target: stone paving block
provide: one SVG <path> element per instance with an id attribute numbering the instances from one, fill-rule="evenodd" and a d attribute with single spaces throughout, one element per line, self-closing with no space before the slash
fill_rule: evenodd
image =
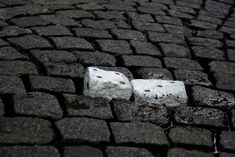
<path id="1" fill-rule="evenodd" d="M 86 3 L 82 4 L 77 4 L 76 7 L 80 9 L 89 10 L 100 10 L 105 9 L 104 6 L 101 5 L 97 3 Z"/>
<path id="2" fill-rule="evenodd" d="M 231 91 L 235 91 L 235 83 L 234 85 L 235 76 L 233 75 L 222 73 L 218 72 L 220 73 L 215 73 L 214 76 L 216 83 L 216 87 L 219 89 Z"/>
<path id="3" fill-rule="evenodd" d="M 147 7 L 141 6 L 136 9 L 141 13 L 144 13 L 156 15 L 166 15 L 166 13 L 162 10 L 158 8 L 151 7 Z"/>
<path id="4" fill-rule="evenodd" d="M 56 122 L 56 125 L 60 132 L 62 136 L 62 142 L 65 143 L 90 143 L 95 144 L 105 142 L 109 142 L 110 134 L 107 124 L 105 121 L 101 120 L 86 118 L 65 118 Z"/>
<path id="5" fill-rule="evenodd" d="M 235 63 L 231 62 L 223 61 L 213 61 L 209 63 L 210 69 L 210 71 L 214 72 L 215 74 L 215 72 L 224 73 L 228 74 L 235 75 Z"/>
<path id="6" fill-rule="evenodd" d="M 145 37 L 141 32 L 133 30 L 125 29 L 112 29 L 111 32 L 113 35 L 117 37 L 117 39 L 132 40 L 145 40 Z"/>
<path id="7" fill-rule="evenodd" d="M 11 47 L 4 47 L 0 48 L 0 60 L 24 60 L 28 58 L 26 57 L 19 52 L 15 49 Z"/>
<path id="8" fill-rule="evenodd" d="M 4 20 L 8 20 L 14 17 L 22 15 L 26 15 L 26 12 L 22 10 L 12 7 L 13 8 L 1 8 L 0 10 L 1 16 L 0 14 L 0 19 Z"/>
<path id="9" fill-rule="evenodd" d="M 156 19 L 158 23 L 170 24 L 177 25 L 181 26 L 182 24 L 182 22 L 180 18 L 168 16 L 161 16 L 155 15 L 155 19 Z"/>
<path id="10" fill-rule="evenodd" d="M 120 157 L 124 156 L 133 157 L 154 157 L 153 154 L 146 149 L 145 148 L 129 147 L 121 147 L 123 146 L 116 147 L 112 146 L 108 146 L 107 148 L 106 146 L 106 151 L 107 157 Z"/>
<path id="11" fill-rule="evenodd" d="M 4 105 L 2 101 L 2 99 L 0 99 L 0 117 L 3 117 L 4 115 Z"/>
<path id="12" fill-rule="evenodd" d="M 91 38 L 112 38 L 112 35 L 110 34 L 109 33 L 107 30 L 96 29 L 92 28 L 74 28 L 73 31 L 75 32 L 76 36 L 80 37 Z"/>
<path id="13" fill-rule="evenodd" d="M 33 90 L 44 91 L 56 92 L 61 93 L 75 93 L 75 87 L 73 81 L 71 79 L 57 78 L 45 76 L 33 76 L 33 75 L 29 77 L 32 87 Z"/>
<path id="14" fill-rule="evenodd" d="M 135 12 L 128 12 L 127 14 L 130 19 L 132 19 L 132 21 L 136 21 L 149 22 L 154 22 L 154 20 L 151 15 L 147 14 L 139 14 Z"/>
<path id="15" fill-rule="evenodd" d="M 202 71 L 203 69 L 201 65 L 197 62 L 196 61 L 184 58 L 171 58 L 165 57 L 167 58 L 164 58 L 165 63 L 167 68 L 178 69 L 187 70 Z"/>
<path id="16" fill-rule="evenodd" d="M 183 36 L 181 35 L 172 34 L 166 33 L 150 32 L 148 32 L 148 35 L 151 42 L 155 42 L 159 43 L 161 42 L 168 43 L 181 44 L 185 44 L 185 41 Z"/>
<path id="17" fill-rule="evenodd" d="M 16 114 L 30 116 L 35 116 L 47 118 L 58 119 L 62 118 L 63 112 L 58 101 L 54 96 L 44 93 L 30 93 L 27 95 L 23 94 L 14 96 L 14 110 Z"/>
<path id="18" fill-rule="evenodd" d="M 169 133 L 169 137 L 173 143 L 178 144 L 190 145 L 201 146 L 212 147 L 213 145 L 211 136 L 212 134 L 209 130 L 192 127 L 186 126 L 177 126 L 171 129 L 170 129 Z"/>
<path id="19" fill-rule="evenodd" d="M 84 76 L 85 71 L 82 65 L 78 63 L 69 64 L 59 63 L 49 63 L 45 65 L 46 71 L 48 75 L 53 76 L 60 76 L 76 78 L 76 77 L 81 78 L 85 77 Z"/>
<path id="20" fill-rule="evenodd" d="M 152 2 L 154 3 L 167 4 L 167 5 L 174 4 L 174 1 L 172 0 L 167 0 L 163 1 L 159 0 L 153 0 Z"/>
<path id="21" fill-rule="evenodd" d="M 191 37 L 192 35 L 192 30 L 184 26 L 179 26 L 168 24 L 163 24 L 164 29 L 165 27 L 166 32 L 173 34 L 180 35 L 184 35 L 186 37 Z"/>
<path id="22" fill-rule="evenodd" d="M 217 28 L 217 24 L 214 24 L 209 22 L 197 20 L 191 20 L 191 22 L 190 27 L 194 27 L 200 29 L 209 29 L 207 30 L 212 29 L 216 29 Z"/>
<path id="23" fill-rule="evenodd" d="M 164 146 L 169 145 L 169 143 L 167 139 L 163 129 L 160 127 L 147 122 L 128 122 L 124 123 L 116 122 L 111 122 L 110 124 L 114 137 L 116 143 L 119 144 L 131 143 L 140 144 L 148 144 Z"/>
<path id="24" fill-rule="evenodd" d="M 92 66 L 96 65 L 105 66 L 114 66 L 116 65 L 116 61 L 115 57 L 107 53 L 97 52 L 99 51 L 93 52 L 81 52 L 77 51 L 75 52 L 74 53 L 74 54 L 77 58 L 79 63 L 87 65 L 92 65 Z"/>
<path id="25" fill-rule="evenodd" d="M 133 41 L 130 41 L 131 46 L 134 47 L 135 50 L 134 53 L 137 54 L 149 55 L 156 56 L 162 56 L 161 52 L 160 52 L 159 48 L 152 44 L 153 43 L 142 41 L 137 41 L 131 40 Z"/>
<path id="26" fill-rule="evenodd" d="M 217 47 L 219 48 L 223 46 L 223 43 L 221 41 L 214 39 L 205 38 L 199 37 L 192 37 L 188 38 L 188 40 L 190 45 L 203 46 L 213 47 Z"/>
<path id="27" fill-rule="evenodd" d="M 116 54 L 132 54 L 132 51 L 128 42 L 124 40 L 96 40 L 96 41 L 100 47 L 102 51 L 103 51 Z"/>
<path id="28" fill-rule="evenodd" d="M 22 81 L 19 77 L 13 76 L 0 76 L 0 94 L 15 94 L 26 93 L 26 91 L 24 85 Z"/>
<path id="29" fill-rule="evenodd" d="M 55 44 L 58 49 L 77 49 L 92 50 L 93 48 L 91 44 L 89 42 L 82 38 L 70 37 L 53 37 L 55 38 L 51 38 Z"/>
<path id="30" fill-rule="evenodd" d="M 106 9 L 110 10 L 119 11 L 133 11 L 137 10 L 133 7 L 129 5 L 127 5 L 120 3 L 110 3 L 112 4 L 108 4 L 104 5 Z"/>
<path id="31" fill-rule="evenodd" d="M 60 156 L 59 152 L 55 147 L 51 146 L 40 146 L 34 145 L 36 146 L 2 146 L 0 149 L 0 156 L 5 157 L 20 157 L 18 156 L 27 157 L 39 157 L 43 156 L 58 157 Z"/>
<path id="32" fill-rule="evenodd" d="M 10 21 L 16 25 L 23 27 L 27 27 L 38 26 L 44 26 L 50 24 L 50 22 L 45 20 L 39 16 L 28 16 L 30 17 L 25 17 L 15 18 Z"/>
<path id="33" fill-rule="evenodd" d="M 95 18 L 95 17 L 92 13 L 82 10 L 63 10 L 61 11 L 57 11 L 58 14 L 63 14 L 65 16 L 76 19 L 91 18 Z"/>
<path id="34" fill-rule="evenodd" d="M 227 49 L 227 56 L 229 61 L 234 61 L 235 63 L 235 50 L 233 49 Z M 1 50 L 0 49 L 0 51 L 1 51 Z"/>
<path id="35" fill-rule="evenodd" d="M 235 40 L 229 40 L 225 39 L 225 43 L 227 47 L 231 48 L 235 48 Z"/>
<path id="36" fill-rule="evenodd" d="M 0 61 L 0 74 L 7 75 L 16 75 L 33 74 L 38 74 L 38 72 L 35 65 L 31 62 L 27 61 Z"/>
<path id="37" fill-rule="evenodd" d="M 107 29 L 116 28 L 116 26 L 112 21 L 104 20 L 96 20 L 85 19 L 81 20 L 81 22 L 84 26 L 92 28 L 101 29 Z"/>
<path id="38" fill-rule="evenodd" d="M 123 55 L 121 58 L 125 66 L 130 67 L 156 67 L 161 68 L 162 66 L 161 61 L 157 58 L 156 58 L 149 56 L 137 55 L 133 56 L 129 55 Z"/>
<path id="39" fill-rule="evenodd" d="M 190 53 L 189 49 L 183 46 L 175 44 L 159 43 L 161 44 L 159 44 L 163 52 L 166 57 L 170 57 L 189 58 L 191 56 Z"/>
<path id="40" fill-rule="evenodd" d="M 86 73 L 84 79 L 84 83 L 83 94 L 87 96 L 96 97 L 102 97 L 107 99 L 110 100 L 114 98 L 119 98 L 129 100 L 131 96 L 132 92 L 132 88 L 130 83 L 128 79 L 124 74 L 114 71 L 108 71 L 104 70 L 94 67 L 89 67 L 86 69 Z"/>
<path id="41" fill-rule="evenodd" d="M 215 30 L 202 30 L 200 31 L 201 30 L 197 31 L 196 35 L 199 36 L 207 38 L 219 39 L 223 39 L 224 36 L 223 33 Z"/>
<path id="42" fill-rule="evenodd" d="M 110 20 L 115 19 L 120 19 L 125 20 L 125 18 L 123 14 L 123 12 L 117 11 L 95 11 L 94 13 L 98 18 L 99 19 L 106 19 Z"/>
<path id="43" fill-rule="evenodd" d="M 196 46 L 195 46 L 193 46 L 192 49 L 195 56 L 195 57 L 204 59 L 215 60 L 222 60 L 226 59 L 224 57 L 224 53 L 223 51 L 213 47 Z"/>
<path id="44" fill-rule="evenodd" d="M 136 102 L 121 100 L 116 99 L 112 101 L 113 109 L 115 115 L 119 121 L 136 121 L 151 122 L 155 124 L 162 125 L 164 126 L 165 125 L 169 124 L 170 117 L 167 111 L 166 107 L 160 104 L 154 104 L 146 102 Z"/>
<path id="45" fill-rule="evenodd" d="M 110 67 L 100 66 L 96 66 L 99 68 L 105 70 L 112 71 L 116 71 L 124 74 L 129 80 L 133 80 L 134 78 L 132 73 L 125 67 Z"/>
<path id="46" fill-rule="evenodd" d="M 17 46 L 22 47 L 24 49 L 29 50 L 27 49 L 42 48 L 52 48 L 52 45 L 45 39 L 39 36 L 35 35 L 26 35 L 26 36 L 11 38 L 8 39 L 8 41 L 16 45 Z"/>
<path id="47" fill-rule="evenodd" d="M 6 26 L 8 27 L 3 27 L 1 31 L 0 32 L 0 37 L 12 37 L 16 36 L 29 34 L 31 33 L 30 30 L 25 29 L 17 26 Z"/>
<path id="48" fill-rule="evenodd" d="M 181 105 L 186 105 L 188 99 L 184 84 L 182 81 L 162 80 L 157 80 L 153 79 L 147 80 L 140 79 L 136 79 L 131 81 L 132 87 L 133 89 L 133 93 L 135 101 L 144 101 L 152 103 L 163 104 L 163 103 L 168 107 L 177 107 Z"/>
<path id="49" fill-rule="evenodd" d="M 53 139 L 54 134 L 51 129 L 51 125 L 49 121 L 43 119 L 26 117 L 17 117 L 13 118 L 1 118 L 0 121 L 0 126 L 1 124 L 0 131 L 0 143 L 3 144 L 49 144 Z"/>
<path id="50" fill-rule="evenodd" d="M 195 2 L 197 3 L 185 1 L 176 1 L 176 5 L 179 6 L 188 7 L 186 8 L 200 9 L 200 7 L 201 7 L 199 3 Z"/>
<path id="51" fill-rule="evenodd" d="M 86 116 L 95 118 L 106 119 L 112 119 L 113 117 L 112 113 L 108 100 L 107 100 L 103 98 L 95 98 L 83 96 L 79 96 L 75 95 L 64 94 L 66 104 L 66 108 L 68 116 Z"/>
<path id="52" fill-rule="evenodd" d="M 139 1 L 137 2 L 141 5 L 139 6 L 148 7 L 152 8 L 150 7 L 154 8 L 158 8 L 160 10 L 168 10 L 168 7 L 166 5 L 158 3 L 151 2 L 145 1 Z"/>
<path id="53" fill-rule="evenodd" d="M 173 148 L 169 149 L 169 150 L 167 154 L 167 157 L 190 157 L 188 156 L 193 157 L 197 157 L 201 156 L 206 157 L 214 157 L 214 155 L 212 153 L 204 152 L 196 150 L 188 150 L 180 148 Z"/>
<path id="54" fill-rule="evenodd" d="M 195 17 L 192 15 L 187 13 L 179 12 L 181 11 L 172 10 L 168 10 L 168 14 L 174 17 L 186 19 L 192 19 Z"/>
<path id="55" fill-rule="evenodd" d="M 44 65 L 51 63 L 71 63 L 76 62 L 77 59 L 76 58 L 71 52 L 65 51 L 49 50 L 32 50 L 28 53 L 30 53 L 30 55 L 32 55 L 34 59 L 35 59 L 42 64 L 46 64 Z"/>
<path id="56" fill-rule="evenodd" d="M 171 10 L 179 11 L 180 12 L 187 13 L 195 15 L 196 14 L 195 10 L 191 8 L 185 7 L 175 5 L 171 5 L 169 6 Z"/>
<path id="57" fill-rule="evenodd" d="M 83 146 L 83 145 L 81 146 L 65 146 L 64 149 L 64 157 L 77 157 L 78 155 L 84 157 L 103 157 L 103 152 L 100 150 L 96 148 L 88 146 Z"/>
<path id="58" fill-rule="evenodd" d="M 197 85 L 208 86 L 212 86 L 212 83 L 210 82 L 206 73 L 198 71 L 181 70 L 176 70 L 175 69 L 174 74 L 177 80 L 184 81 L 185 84 L 190 85 Z"/>
<path id="59" fill-rule="evenodd" d="M 234 107 L 235 103 L 234 105 L 235 100 L 234 96 L 230 93 L 225 92 L 212 89 L 211 89 L 204 87 L 198 86 L 194 86 L 192 89 L 192 91 L 193 101 L 195 105 L 206 106 L 218 108 L 227 108 Z"/>
<path id="60" fill-rule="evenodd" d="M 235 157 L 235 154 L 234 153 L 230 153 L 220 152 L 220 157 Z"/>
<path id="61" fill-rule="evenodd" d="M 44 6 L 37 4 L 27 4 L 25 5 L 17 7 L 19 8 L 19 9 L 24 11 L 30 15 L 35 15 L 42 14 L 51 13 L 51 9 L 50 11 L 46 6 Z"/>
<path id="62" fill-rule="evenodd" d="M 200 13 L 197 17 L 197 19 L 203 21 L 208 22 L 219 25 L 222 24 L 222 20 L 218 18 L 223 18 L 219 15 L 216 15 L 220 17 L 216 17 L 215 15 L 210 15 L 209 13 L 209 15 L 205 13 L 203 14 L 201 11 L 201 15 Z"/>
<path id="63" fill-rule="evenodd" d="M 138 30 L 143 31 L 152 31 L 161 32 L 165 32 L 164 28 L 159 24 L 157 23 L 150 23 L 139 21 L 133 21 L 132 24 L 134 27 L 135 28 Z"/>
<path id="64" fill-rule="evenodd" d="M 188 125 L 201 125 L 205 126 L 222 127 L 227 127 L 227 123 L 226 118 L 227 118 L 224 112 L 218 109 L 209 108 L 199 107 L 194 107 L 196 108 L 190 107 L 181 107 L 179 108 L 178 108 L 174 115 L 174 118 L 177 123 L 179 123 Z"/>
<path id="65" fill-rule="evenodd" d="M 135 72 L 139 78 L 140 77 L 142 79 L 156 79 L 169 80 L 173 80 L 173 79 L 172 75 L 170 71 L 166 69 L 156 68 L 138 68 Z"/>
<path id="66" fill-rule="evenodd" d="M 72 34 L 69 30 L 69 29 L 63 26 L 55 25 L 57 26 L 53 26 L 39 27 L 32 27 L 31 29 L 35 31 L 38 35 L 45 36 L 72 36 Z"/>
<path id="67" fill-rule="evenodd" d="M 235 146 L 235 142 L 234 140 L 235 136 L 235 132 L 233 131 L 228 132 L 230 131 L 222 131 L 221 135 L 220 136 L 220 143 L 223 148 L 226 149 L 234 150 Z"/>
<path id="68" fill-rule="evenodd" d="M 79 22 L 74 20 L 74 19 L 67 17 L 63 15 L 57 14 L 52 14 L 50 15 L 40 15 L 40 17 L 41 17 L 45 20 L 50 22 L 51 23 L 56 25 L 69 26 L 80 26 L 80 23 Z"/>

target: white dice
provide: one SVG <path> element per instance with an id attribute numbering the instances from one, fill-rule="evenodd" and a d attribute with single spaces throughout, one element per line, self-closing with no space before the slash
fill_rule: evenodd
<path id="1" fill-rule="evenodd" d="M 103 70 L 95 67 L 88 67 L 86 71 L 86 72 L 84 80 L 84 85 L 83 94 L 87 96 L 96 97 L 102 97 L 107 99 L 110 100 L 114 98 L 117 98 L 129 100 L 132 94 L 132 87 L 127 77 L 123 74 L 119 72 Z"/>
<path id="2" fill-rule="evenodd" d="M 135 101 L 145 101 L 153 103 L 157 103 L 163 104 L 164 102 L 167 107 L 176 107 L 182 104 L 182 105 L 186 105 L 188 97 L 187 96 L 184 84 L 182 81 L 160 80 L 152 79 L 147 80 L 141 79 L 136 79 L 131 81 Z"/>

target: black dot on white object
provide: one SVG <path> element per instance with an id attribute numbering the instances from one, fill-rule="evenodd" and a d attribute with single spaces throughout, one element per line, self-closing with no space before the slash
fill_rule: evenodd
<path id="1" fill-rule="evenodd" d="M 120 84 L 125 84 L 125 82 L 121 81 L 120 80 Z"/>
<path id="2" fill-rule="evenodd" d="M 150 90 L 143 90 L 146 92 L 150 92 Z"/>
<path id="3" fill-rule="evenodd" d="M 101 76 L 97 76 L 97 78 L 103 78 Z"/>

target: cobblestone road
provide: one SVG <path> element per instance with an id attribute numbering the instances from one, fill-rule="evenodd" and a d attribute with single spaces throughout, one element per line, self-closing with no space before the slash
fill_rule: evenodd
<path id="1" fill-rule="evenodd" d="M 88 0 L 0 0 L 0 157 L 7 157 L 155 157 L 235 157 L 235 13 L 234 0 Z M 181 80 L 185 82 L 189 99 L 188 106 L 183 106 L 175 110 L 171 110 L 165 107 L 161 107 L 121 100 L 114 100 L 110 102 L 101 98 L 89 98 L 82 95 L 84 72 L 87 66 L 98 66 L 103 69 L 116 70 L 125 73 L 130 80 L 134 78 L 154 79 L 168 79 Z"/>

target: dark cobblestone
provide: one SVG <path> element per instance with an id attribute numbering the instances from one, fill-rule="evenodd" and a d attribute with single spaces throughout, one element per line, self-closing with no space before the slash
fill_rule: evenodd
<path id="1" fill-rule="evenodd" d="M 171 128 L 169 133 L 169 137 L 173 143 L 180 144 L 195 145 L 199 146 L 203 146 L 212 147 L 213 143 L 212 142 L 211 136 L 211 132 L 207 130 L 203 129 L 201 129 L 193 127 L 186 127 L 178 126 L 173 128 Z M 201 136 L 198 136 L 199 135 Z"/>
<path id="2" fill-rule="evenodd" d="M 219 48 L 223 46 L 223 45 L 219 40 L 206 38 L 196 37 L 191 37 L 189 38 L 188 39 L 189 43 L 192 45 L 204 46 L 213 47 L 219 47 Z"/>
<path id="3" fill-rule="evenodd" d="M 230 61 L 234 61 L 235 63 L 235 50 L 233 49 L 228 49 L 227 52 L 228 60 Z"/>
<path id="4" fill-rule="evenodd" d="M 113 118 L 112 112 L 108 101 L 106 99 L 100 98 L 95 98 L 83 96 L 71 95 L 65 94 L 67 95 L 64 95 L 66 103 L 66 105 L 68 116 L 87 116 L 95 118 L 105 119 L 109 119 Z"/>
<path id="5" fill-rule="evenodd" d="M 116 28 L 116 26 L 112 21 L 104 20 L 95 20 L 85 19 L 81 21 L 82 24 L 87 27 L 99 29 L 107 29 Z"/>
<path id="6" fill-rule="evenodd" d="M 106 152 L 108 157 L 121 157 L 125 156 L 132 157 L 153 157 L 153 156 L 147 149 L 143 148 L 127 147 L 118 147 L 110 146 L 106 148 Z"/>
<path id="7" fill-rule="evenodd" d="M 130 46 L 128 42 L 123 40 L 96 40 L 96 41 L 100 47 L 101 47 L 102 51 L 118 54 L 132 54 L 132 49 L 131 51 Z"/>
<path id="8" fill-rule="evenodd" d="M 100 19 L 110 19 L 108 20 L 115 19 L 120 19 L 124 20 L 126 18 L 123 16 L 123 12 L 117 11 L 95 11 L 94 14 Z"/>
<path id="9" fill-rule="evenodd" d="M 45 76 L 30 76 L 30 80 L 32 87 L 33 90 L 45 91 L 56 92 L 63 93 L 61 92 L 68 93 L 75 93 L 75 89 L 74 84 L 71 79 L 56 78 Z"/>
<path id="10" fill-rule="evenodd" d="M 230 131 L 223 131 L 220 136 L 220 143 L 223 148 L 226 149 L 234 150 L 235 146 L 235 142 L 234 139 L 235 133 L 234 131 L 228 132 Z"/>
<path id="11" fill-rule="evenodd" d="M 137 30 L 144 31 L 152 31 L 161 32 L 165 32 L 164 28 L 159 24 L 157 23 L 148 23 L 140 21 L 133 21 L 132 24 Z"/>
<path id="12" fill-rule="evenodd" d="M 191 27 L 195 27 L 201 29 L 216 29 L 217 27 L 217 25 L 212 23 L 198 20 L 191 20 L 191 24 L 190 25 Z"/>
<path id="13" fill-rule="evenodd" d="M 65 146 L 64 149 L 64 156 L 67 157 L 77 157 L 77 155 L 79 155 L 83 157 L 103 157 L 103 155 L 102 151 L 96 148 L 88 146 Z"/>
<path id="14" fill-rule="evenodd" d="M 89 28 L 75 28 L 72 30 L 74 30 L 76 35 L 79 37 L 94 38 L 112 38 L 112 37 L 109 33 L 108 31 L 104 30 Z"/>
<path id="15" fill-rule="evenodd" d="M 221 152 L 220 155 L 220 157 L 235 157 L 235 154 L 233 153 L 227 153 Z"/>
<path id="16" fill-rule="evenodd" d="M 162 67 L 161 61 L 157 58 L 156 58 L 149 56 L 144 56 L 138 55 L 132 56 L 128 55 L 124 55 L 121 57 L 123 61 L 125 66 L 130 67 L 159 67 L 157 68 Z"/>
<path id="17" fill-rule="evenodd" d="M 42 48 L 52 48 L 52 45 L 45 39 L 39 36 L 35 35 L 27 35 L 25 36 L 12 38 L 8 39 L 9 41 L 10 42 L 14 44 L 23 48 L 23 49 L 27 49 Z"/>
<path id="18" fill-rule="evenodd" d="M 148 35 L 149 35 L 150 41 L 159 43 L 162 42 L 168 43 L 181 44 L 185 44 L 185 41 L 183 36 L 181 35 L 177 35 L 166 33 L 165 33 L 149 32 Z"/>
<path id="19" fill-rule="evenodd" d="M 168 157 L 174 157 L 178 156 L 183 157 L 189 157 L 187 156 L 194 157 L 202 156 L 205 157 L 213 157 L 215 156 L 211 153 L 198 151 L 196 150 L 187 150 L 180 148 L 173 148 L 169 150 L 167 156 Z"/>
<path id="20" fill-rule="evenodd" d="M 154 20 L 151 15 L 147 14 L 140 14 L 133 12 L 128 12 L 127 14 L 129 18 L 130 18 L 134 21 L 138 21 L 149 22 L 154 22 Z"/>
<path id="21" fill-rule="evenodd" d="M 55 38 L 51 38 L 55 44 L 58 49 L 77 49 L 92 50 L 93 48 L 91 44 L 89 42 L 82 38 L 68 37 L 53 37 Z"/>
<path id="22" fill-rule="evenodd" d="M 71 18 L 67 17 L 63 15 L 56 14 L 53 14 L 49 15 L 43 15 L 39 16 L 42 17 L 45 21 L 49 21 L 51 23 L 56 25 L 69 26 L 80 26 L 80 23 L 76 21 Z"/>
<path id="23" fill-rule="evenodd" d="M 0 99 L 0 117 L 3 117 L 4 115 L 4 105 L 2 101 L 2 99 Z"/>
<path id="24" fill-rule="evenodd" d="M 185 84 L 190 85 L 197 85 L 208 86 L 212 86 L 211 82 L 208 79 L 208 78 L 207 74 L 199 71 L 195 71 L 183 70 L 175 70 L 174 73 L 177 80 L 185 81 L 184 82 Z"/>
<path id="25" fill-rule="evenodd" d="M 114 135 L 115 141 L 117 144 L 128 143 L 144 144 L 161 145 L 169 145 L 169 143 L 163 130 L 161 127 L 157 126 L 147 122 L 139 122 L 125 123 L 113 122 L 109 125 L 111 125 L 111 129 Z"/>
<path id="26" fill-rule="evenodd" d="M 132 30 L 122 29 L 112 29 L 111 31 L 113 35 L 117 37 L 118 39 L 133 40 L 145 40 L 145 37 L 141 32 Z"/>
<path id="27" fill-rule="evenodd" d="M 0 10 L 1 14 L 0 19 L 4 20 L 8 20 L 16 16 L 24 15 L 27 13 L 24 11 L 19 9 L 12 7 L 14 8 L 1 8 Z"/>
<path id="28" fill-rule="evenodd" d="M 57 100 L 54 96 L 48 94 L 42 93 L 30 93 L 27 95 L 16 95 L 14 98 L 15 103 L 14 106 L 14 110 L 16 114 L 24 115 L 29 116 L 36 116 L 48 118 L 47 117 L 54 119 L 58 119 L 62 118 L 63 112 Z"/>
<path id="29" fill-rule="evenodd" d="M 24 85 L 22 81 L 19 77 L 11 76 L 0 76 L 0 94 L 15 94 L 26 93 L 26 91 L 24 87 Z"/>
<path id="30" fill-rule="evenodd" d="M 141 41 L 133 41 L 133 39 L 130 43 L 132 47 L 133 46 L 135 50 L 135 52 L 134 50 L 135 54 L 149 55 L 156 56 L 162 56 L 162 55 L 159 49 L 154 45 L 149 42 Z"/>
<path id="31" fill-rule="evenodd" d="M 81 52 L 78 51 L 74 52 L 74 53 L 77 58 L 78 58 L 78 62 L 82 64 L 88 65 L 92 65 L 109 66 L 115 66 L 116 62 L 116 61 L 115 57 L 107 53 L 97 52 L 99 51 L 93 52 Z"/>
<path id="32" fill-rule="evenodd" d="M 21 156 L 28 157 L 39 157 L 43 156 L 58 157 L 60 156 L 58 151 L 55 147 L 51 146 L 40 146 L 34 145 L 36 146 L 2 146 L 0 149 L 0 156 L 5 157 L 17 157 Z"/>
<path id="33" fill-rule="evenodd" d="M 138 9 L 137 9 L 140 13 L 144 13 L 156 15 L 165 15 L 166 13 L 162 10 L 158 9 L 160 8 L 148 7 L 138 7 Z"/>
<path id="34" fill-rule="evenodd" d="M 30 62 L 26 61 L 0 61 L 0 74 L 7 75 L 15 75 L 32 74 L 38 74 L 37 70 L 34 64 Z"/>
<path id="35" fill-rule="evenodd" d="M 81 10 L 62 10 L 64 11 L 59 11 L 56 13 L 63 14 L 65 16 L 76 19 L 89 18 L 94 18 L 95 16 L 89 12 Z"/>
<path id="36" fill-rule="evenodd" d="M 160 16 L 156 15 L 155 18 L 157 21 L 157 22 L 167 24 L 180 25 L 181 27 L 182 23 L 181 21 L 180 18 L 173 17 L 167 16 Z"/>
<path id="37" fill-rule="evenodd" d="M 217 72 L 235 75 L 235 63 L 231 62 L 221 61 L 213 61 L 209 63 L 210 69 L 212 72 Z"/>
<path id="38" fill-rule="evenodd" d="M 213 107 L 224 108 L 230 107 L 234 107 L 234 105 L 235 99 L 233 95 L 229 93 L 220 91 L 207 88 L 198 86 L 194 86 L 192 89 L 193 100 L 195 104 L 196 105 Z"/>
<path id="39" fill-rule="evenodd" d="M 21 54 L 15 49 L 11 47 L 4 47 L 0 48 L 0 60 L 18 60 L 16 59 L 21 60 L 25 60 L 26 58 L 25 56 Z"/>
<path id="40" fill-rule="evenodd" d="M 173 78 L 171 72 L 166 69 L 154 68 L 140 68 L 135 71 L 135 72 L 138 76 L 139 77 L 142 79 L 158 79 L 169 80 L 173 80 Z"/>
<path id="41" fill-rule="evenodd" d="M 21 28 L 22 27 L 14 26 L 6 26 L 8 27 L 4 27 L 0 32 L 0 37 L 12 37 L 22 35 L 30 34 L 31 32 L 29 30 Z"/>
<path id="42" fill-rule="evenodd" d="M 200 58 L 214 60 L 222 60 L 226 59 L 224 57 L 224 52 L 216 48 L 212 47 L 197 46 L 193 46 L 195 47 L 192 47 L 193 52 L 195 56 L 195 57 Z"/>
<path id="43" fill-rule="evenodd" d="M 193 60 L 188 59 L 184 58 L 165 58 L 164 60 L 167 67 L 168 68 L 177 69 L 188 70 L 192 70 L 199 71 L 203 70 L 203 69 L 199 63 Z"/>
<path id="44" fill-rule="evenodd" d="M 66 27 L 62 26 L 49 26 L 45 27 L 36 27 L 30 28 L 33 30 L 39 35 L 44 36 L 71 36 L 72 34 Z"/>
<path id="45" fill-rule="evenodd" d="M 50 22 L 45 20 L 42 18 L 38 16 L 30 16 L 32 17 L 28 16 L 30 17 L 24 17 L 12 19 L 11 22 L 15 24 L 16 25 L 23 27 L 27 27 L 38 26 L 42 26 L 50 24 Z"/>
<path id="46" fill-rule="evenodd" d="M 106 122 L 102 120 L 91 119 L 87 118 L 65 118 L 61 120 L 56 122 L 56 125 L 59 130 L 60 130 L 62 137 L 62 142 L 67 143 L 94 143 L 109 142 L 110 134 L 108 127 Z"/>
<path id="47" fill-rule="evenodd" d="M 231 91 L 235 91 L 234 88 L 235 90 L 235 83 L 234 85 L 235 76 L 233 75 L 222 73 L 215 73 L 214 75 L 216 83 L 216 87 L 219 89 Z"/>
<path id="48" fill-rule="evenodd" d="M 54 135 L 51 129 L 50 130 L 51 125 L 49 121 L 37 118 L 31 118 L 27 117 L 27 118 L 20 117 L 16 117 L 14 118 L 1 118 L 0 121 L 0 126 L 1 124 L 0 131 L 0 143 L 3 144 L 16 144 L 20 143 L 25 144 L 25 143 L 32 144 L 46 144 L 50 143 L 53 139 L 53 135 Z"/>
<path id="49" fill-rule="evenodd" d="M 179 57 L 179 58 L 183 57 L 188 58 L 190 57 L 190 53 L 189 49 L 185 47 L 180 45 L 172 44 L 161 43 L 159 44 L 163 52 L 166 57 Z"/>
<path id="50" fill-rule="evenodd" d="M 201 31 L 197 31 L 197 36 L 205 37 L 206 38 L 221 39 L 224 37 L 223 33 L 219 32 L 215 30 L 203 30 Z"/>

